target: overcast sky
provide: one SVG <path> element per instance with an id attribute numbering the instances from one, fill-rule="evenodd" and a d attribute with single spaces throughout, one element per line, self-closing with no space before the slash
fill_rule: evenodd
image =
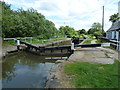
<path id="1" fill-rule="evenodd" d="M 11 8 L 14 10 L 17 10 L 18 8 L 22 8 L 26 10 L 26 9 L 31 8 L 35 9 L 39 12 L 43 14 L 48 20 L 50 20 L 55 23 L 56 27 L 59 28 L 60 26 L 64 26 L 67 25 L 72 27 L 76 29 L 77 30 L 84 29 L 88 30 L 94 22 L 102 22 L 102 7 L 104 4 L 105 8 L 105 28 L 104 26 L 105 31 L 109 29 L 111 25 L 111 21 L 110 23 L 109 20 L 110 15 L 111 15 L 118 12 L 118 1 L 120 0 L 3 0 L 9 4 L 11 4 Z"/>

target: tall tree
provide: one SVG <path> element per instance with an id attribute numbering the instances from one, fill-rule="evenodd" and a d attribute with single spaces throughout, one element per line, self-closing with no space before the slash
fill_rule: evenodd
<path id="1" fill-rule="evenodd" d="M 113 22 L 111 23 L 113 24 L 118 20 L 120 19 L 119 14 L 117 13 L 112 15 L 111 14 L 109 21 Z"/>
<path id="2" fill-rule="evenodd" d="M 98 22 L 94 22 L 96 23 L 93 23 L 91 28 L 88 30 L 88 34 L 90 34 L 94 35 L 97 39 L 101 37 L 102 33 L 102 25 Z"/>
<path id="3" fill-rule="evenodd" d="M 39 13 L 35 10 L 31 8 L 27 10 L 19 9 L 15 11 L 11 10 L 10 5 L 9 5 L 4 2 L 1 2 L 0 0 L 0 4 L 1 3 L 3 8 L 2 11 L 3 9 L 2 18 L 2 25 L 3 37 L 25 37 L 30 36 L 35 37 L 39 36 L 41 38 L 50 38 L 56 35 L 57 30 L 54 23 L 46 19 L 45 16 L 44 16 L 40 13 Z"/>
<path id="4" fill-rule="evenodd" d="M 11 35 L 11 31 L 10 28 L 13 24 L 12 20 L 11 16 L 12 18 L 12 13 L 13 13 L 11 9 L 10 10 L 10 5 L 9 5 L 4 2 L 1 2 L 0 0 L 0 4 L 2 5 L 2 36 L 4 36 L 8 35 L 8 37 L 10 33 Z"/>
<path id="5" fill-rule="evenodd" d="M 65 36 L 70 37 L 78 35 L 77 34 L 77 33 L 74 29 L 74 28 L 67 26 L 61 26 L 59 29 L 60 32 Z"/>
<path id="6" fill-rule="evenodd" d="M 86 34 L 86 30 L 84 29 L 80 30 L 79 29 L 78 34 Z"/>

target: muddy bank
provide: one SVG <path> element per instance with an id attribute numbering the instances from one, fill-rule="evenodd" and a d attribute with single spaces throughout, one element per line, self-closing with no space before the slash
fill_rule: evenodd
<path id="1" fill-rule="evenodd" d="M 57 87 L 61 84 L 60 83 L 57 79 L 58 71 L 59 71 L 62 64 L 61 65 L 61 61 L 64 62 L 64 60 L 60 60 L 60 64 L 59 62 L 55 62 L 57 63 L 51 67 L 50 72 L 47 76 L 46 80 L 46 84 L 45 88 L 59 88 Z M 59 60 L 58 59 L 58 61 L 59 61 Z"/>
<path id="2" fill-rule="evenodd" d="M 46 79 L 46 84 L 45 88 L 75 88 L 69 81 L 70 77 L 71 78 L 73 77 L 69 75 L 66 75 L 64 72 L 64 66 L 69 63 L 72 63 L 72 61 L 64 60 L 58 60 L 55 65 L 53 65 L 51 69 L 49 74 L 48 75 Z"/>
<path id="3" fill-rule="evenodd" d="M 48 75 L 46 79 L 46 84 L 45 88 L 74 88 L 74 86 L 73 85 L 69 83 L 68 78 L 71 78 L 69 76 L 64 74 L 64 67 L 65 63 L 66 63 L 70 62 L 66 60 L 57 60 L 55 65 L 53 65 L 51 69 L 49 74 Z"/>

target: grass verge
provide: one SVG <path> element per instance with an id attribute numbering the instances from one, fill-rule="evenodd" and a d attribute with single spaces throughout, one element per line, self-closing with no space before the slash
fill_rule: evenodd
<path id="1" fill-rule="evenodd" d="M 34 40 L 30 39 L 26 40 L 20 39 L 26 42 L 37 44 L 42 44 L 52 42 L 61 40 L 65 40 L 67 38 L 58 38 L 60 39 L 56 38 L 58 39 L 32 39 Z"/>
<path id="2" fill-rule="evenodd" d="M 31 43 L 36 44 L 42 44 L 52 42 L 61 40 L 65 40 L 67 38 L 55 38 L 57 39 L 54 38 L 52 39 L 30 39 L 24 40 L 26 39 L 20 39 L 20 40 Z M 10 41 L 3 41 L 2 46 L 15 45 L 16 45 L 16 42 L 12 40 Z"/>
<path id="3" fill-rule="evenodd" d="M 116 59 L 114 64 L 93 64 L 85 62 L 77 62 L 69 64 L 66 64 L 64 68 L 64 70 L 67 75 L 73 76 L 75 77 L 70 78 L 70 82 L 77 88 L 118 88 L 118 64 L 119 62 Z"/>
<path id="4" fill-rule="evenodd" d="M 102 43 L 100 39 L 96 39 L 96 43 Z"/>
<path id="5" fill-rule="evenodd" d="M 87 39 L 84 43 L 83 41 L 83 44 L 91 44 L 91 41 L 96 39 L 93 38 L 91 38 Z"/>
<path id="6" fill-rule="evenodd" d="M 8 41 L 3 41 L 2 46 L 14 45 L 16 45 L 16 43 L 12 40 Z"/>

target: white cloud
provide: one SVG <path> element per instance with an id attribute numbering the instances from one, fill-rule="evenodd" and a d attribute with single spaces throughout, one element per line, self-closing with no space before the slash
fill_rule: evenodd
<path id="1" fill-rule="evenodd" d="M 94 22 L 100 22 L 101 24 L 102 16 L 102 7 L 104 4 L 105 8 L 105 30 L 109 29 L 111 25 L 111 22 L 109 22 L 109 16 L 115 13 L 117 13 L 118 9 L 118 4 L 117 4 L 119 0 L 18 0 L 4 0 L 4 1 L 16 6 L 20 6 L 24 9 L 31 8 L 31 7 L 35 9 L 39 12 L 43 14 L 48 19 L 54 22 L 55 23 L 57 28 L 59 28 L 59 26 L 64 25 L 64 21 L 65 23 L 65 24 L 73 27 L 77 30 L 84 28 L 85 29 L 89 29 Z"/>

